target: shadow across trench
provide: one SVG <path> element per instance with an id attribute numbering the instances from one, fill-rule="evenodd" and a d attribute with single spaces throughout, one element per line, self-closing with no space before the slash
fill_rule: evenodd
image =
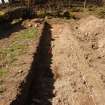
<path id="1" fill-rule="evenodd" d="M 14 32 L 18 32 L 26 28 L 20 24 L 22 24 L 22 21 L 20 21 L 14 24 L 9 23 L 7 22 L 0 24 L 0 39 L 7 38 L 9 38 Z"/>
<path id="2" fill-rule="evenodd" d="M 53 92 L 54 86 L 53 87 L 54 81 L 53 74 L 51 69 L 52 59 L 51 43 L 52 37 L 51 28 L 50 24 L 49 24 L 46 22 L 45 21 L 44 26 L 41 37 L 40 38 L 39 44 L 37 48 L 37 51 L 34 56 L 33 63 L 32 63 L 30 71 L 27 77 L 26 78 L 26 82 L 21 83 L 21 90 L 20 95 L 19 93 L 16 98 L 13 102 L 12 101 L 10 105 L 52 105 L 51 100 L 54 96 Z"/>

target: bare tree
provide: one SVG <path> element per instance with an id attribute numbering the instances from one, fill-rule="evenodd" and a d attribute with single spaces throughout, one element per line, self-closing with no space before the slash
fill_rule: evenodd
<path id="1" fill-rule="evenodd" d="M 5 5 L 5 1 L 3 0 L 1 0 L 3 5 L 4 3 Z"/>

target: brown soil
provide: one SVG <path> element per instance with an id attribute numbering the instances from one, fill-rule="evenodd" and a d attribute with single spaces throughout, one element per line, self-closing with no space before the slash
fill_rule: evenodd
<path id="1" fill-rule="evenodd" d="M 37 49 L 34 46 L 33 48 L 35 52 L 32 62 L 32 54 L 30 58 L 31 62 L 26 63 L 31 65 L 29 69 L 26 66 L 27 72 L 28 70 L 30 71 L 26 75 L 22 74 L 18 79 L 22 77 L 21 81 L 24 80 L 21 84 L 20 90 L 16 97 L 15 98 L 16 93 L 15 90 L 11 90 L 15 95 L 11 95 L 8 97 L 12 96 L 10 100 L 8 101 L 4 101 L 7 103 L 0 104 L 1 105 L 105 105 L 105 34 L 105 28 L 104 30 L 105 24 L 105 20 L 103 19 L 99 19 L 93 16 L 89 16 L 89 17 L 78 20 L 80 21 L 69 20 L 53 19 L 47 21 L 49 22 L 45 22 L 40 38 Z M 8 82 L 8 86 L 12 86 L 12 84 Z M 20 83 L 14 81 L 16 85 Z M 27 54 L 26 58 L 29 57 Z M 32 45 L 35 46 L 35 43 Z M 17 80 L 17 77 L 13 77 L 16 78 Z"/>
<path id="2" fill-rule="evenodd" d="M 104 34 L 105 34 L 104 30 L 105 20 L 101 19 L 97 19 L 97 18 L 93 16 L 89 16 L 89 17 L 84 19 L 84 18 L 77 22 L 73 23 L 68 23 L 68 22 L 57 24 L 52 25 L 53 29 L 52 33 L 55 40 L 53 42 L 53 51 L 52 49 L 53 57 L 53 61 L 52 68 L 54 71 L 56 81 L 55 81 L 54 85 L 55 89 L 54 90 L 55 96 L 52 100 L 52 105 L 104 105 L 105 103 L 105 92 L 104 71 L 105 66 L 104 62 L 105 56 L 104 58 L 105 46 L 104 38 L 105 38 Z"/>

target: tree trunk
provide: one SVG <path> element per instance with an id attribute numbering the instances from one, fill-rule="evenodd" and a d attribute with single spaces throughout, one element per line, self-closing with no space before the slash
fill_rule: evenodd
<path id="1" fill-rule="evenodd" d="M 84 8 L 86 8 L 87 0 L 84 0 Z"/>
<path id="2" fill-rule="evenodd" d="M 4 3 L 5 5 L 5 1 L 3 0 L 1 0 L 3 5 Z"/>

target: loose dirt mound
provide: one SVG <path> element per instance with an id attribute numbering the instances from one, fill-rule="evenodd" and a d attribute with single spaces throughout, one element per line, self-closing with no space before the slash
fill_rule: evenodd
<path id="1" fill-rule="evenodd" d="M 104 29 L 105 25 L 105 20 L 103 19 L 99 19 L 93 16 L 91 16 L 85 19 L 81 19 L 78 23 L 80 25 L 76 26 L 79 28 L 75 29 L 74 33 L 76 37 L 81 44 L 82 47 L 86 50 L 92 52 L 90 53 L 94 56 L 94 60 L 96 58 L 100 58 L 105 56 L 105 27 Z"/>
<path id="2" fill-rule="evenodd" d="M 54 40 L 52 44 L 53 44 L 53 51 L 52 49 L 53 55 L 53 60 L 52 69 L 54 72 L 56 81 L 55 82 L 54 87 L 55 85 L 55 91 L 54 89 L 55 96 L 53 99 L 53 105 L 104 105 L 105 103 L 105 94 L 104 96 L 105 91 L 104 87 L 105 85 L 105 81 L 104 83 L 105 78 L 105 74 L 104 67 L 105 69 L 104 58 L 105 60 L 104 53 L 105 50 L 104 45 L 104 41 L 105 37 L 104 35 L 105 31 L 104 28 L 105 24 L 105 20 L 94 18 L 96 17 L 91 16 L 85 19 L 82 19 L 75 24 L 77 25 L 65 23 L 53 24 L 53 28 L 52 32 Z"/>

